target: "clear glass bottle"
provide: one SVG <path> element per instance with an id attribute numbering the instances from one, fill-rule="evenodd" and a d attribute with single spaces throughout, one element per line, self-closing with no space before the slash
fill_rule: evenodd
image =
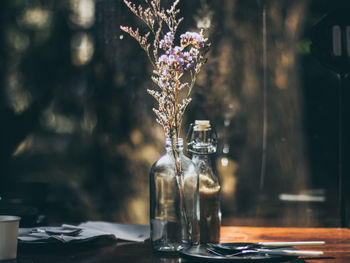
<path id="1" fill-rule="evenodd" d="M 194 124 L 191 125 L 187 138 L 187 150 L 192 156 L 192 160 L 198 168 L 199 175 L 200 216 L 200 243 L 218 243 L 220 239 L 221 216 L 220 203 L 220 193 L 221 187 L 218 178 L 214 172 L 211 162 L 211 155 L 216 152 L 217 142 L 217 136 L 209 121 L 201 121 L 197 120 Z"/>
<path id="2" fill-rule="evenodd" d="M 177 175 L 174 156 L 170 137 L 166 141 L 166 153 L 152 166 L 150 174 L 150 211 L 151 241 L 153 250 L 160 252 L 176 252 L 189 245 L 199 244 L 199 177 L 196 167 L 191 160 L 183 154 L 183 141 L 180 137 L 176 144 L 176 149 L 178 164 L 181 170 L 180 175 Z"/>

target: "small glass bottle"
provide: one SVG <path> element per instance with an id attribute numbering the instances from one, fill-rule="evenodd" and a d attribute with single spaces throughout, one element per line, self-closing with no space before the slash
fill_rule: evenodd
<path id="1" fill-rule="evenodd" d="M 199 175 L 200 216 L 200 243 L 218 243 L 220 239 L 221 216 L 220 203 L 220 184 L 218 178 L 214 172 L 211 162 L 211 155 L 216 152 L 217 142 L 217 136 L 209 121 L 205 120 L 201 121 L 196 119 L 194 126 L 192 123 L 187 137 L 187 151 L 192 154 L 192 160 L 198 168 Z"/>
<path id="2" fill-rule="evenodd" d="M 153 250 L 159 252 L 176 252 L 187 246 L 199 244 L 199 178 L 197 170 L 192 161 L 183 154 L 183 139 L 179 138 L 176 144 L 175 150 L 178 157 L 178 166 L 180 170 L 180 175 L 177 174 L 172 146 L 171 139 L 167 137 L 166 142 L 166 154 L 156 161 L 151 169 L 150 176 L 150 213 L 151 241 Z"/>

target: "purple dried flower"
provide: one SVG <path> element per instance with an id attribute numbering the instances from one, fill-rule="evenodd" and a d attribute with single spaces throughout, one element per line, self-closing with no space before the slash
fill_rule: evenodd
<path id="1" fill-rule="evenodd" d="M 195 32 L 185 32 L 187 33 L 183 34 L 180 36 L 181 40 L 181 45 L 183 48 L 189 45 L 193 45 L 198 48 L 200 48 L 204 47 L 204 44 L 205 40 L 202 35 Z"/>
<path id="2" fill-rule="evenodd" d="M 196 48 L 191 48 L 189 52 L 189 54 L 193 57 L 197 57 L 199 54 L 199 50 Z"/>
<path id="3" fill-rule="evenodd" d="M 187 52 L 183 52 L 183 57 L 185 60 L 186 61 L 192 61 L 193 57 L 191 56 L 189 52 L 185 51 Z"/>
<path id="4" fill-rule="evenodd" d="M 174 71 L 182 73 L 183 71 L 184 60 L 181 56 L 173 55 L 169 55 L 168 60 L 168 65 L 170 70 L 174 70 Z"/>
<path id="5" fill-rule="evenodd" d="M 174 34 L 173 36 L 172 32 L 168 32 L 159 43 L 159 47 L 165 50 L 166 49 L 168 49 L 172 47 L 174 39 Z"/>
<path id="6" fill-rule="evenodd" d="M 172 55 L 181 56 L 182 52 L 183 49 L 181 47 L 177 46 L 173 47 L 175 48 L 170 47 L 166 52 L 167 55 Z"/>
<path id="7" fill-rule="evenodd" d="M 168 56 L 167 55 L 163 55 L 159 57 L 158 62 L 159 63 L 162 65 L 167 65 L 168 63 Z"/>
<path id="8" fill-rule="evenodd" d="M 163 64 L 160 76 L 159 78 L 159 82 L 162 87 L 167 87 L 171 84 L 169 84 L 170 74 L 168 70 L 167 63 L 166 61 L 166 64 Z"/>
<path id="9" fill-rule="evenodd" d="M 189 70 L 193 70 L 194 68 L 194 64 L 192 63 L 187 63 L 186 68 L 184 69 Z"/>
<path id="10" fill-rule="evenodd" d="M 165 11 L 160 5 L 160 0 L 145 0 L 150 6 L 145 9 L 141 5 L 137 6 L 129 0 L 124 0 L 124 2 L 131 11 L 143 21 L 150 30 L 149 32 L 142 36 L 138 28 L 134 29 L 130 27 L 121 26 L 120 28 L 138 41 L 142 48 L 146 53 L 154 69 L 152 79 L 160 88 L 162 92 L 151 90 L 147 91 L 159 102 L 159 109 L 154 109 L 157 122 L 163 126 L 166 136 L 173 139 L 178 138 L 179 129 L 185 109 L 191 100 L 189 96 L 194 85 L 196 77 L 205 61 L 201 48 L 205 47 L 207 39 L 203 37 L 203 32 L 198 33 L 194 32 L 187 32 L 179 37 L 181 37 L 179 46 L 175 46 L 175 36 L 179 25 L 183 18 L 176 18 L 180 11 L 176 6 L 180 0 L 172 0 L 174 1 L 170 9 Z M 178 96 L 183 87 L 188 89 L 182 102 L 179 99 L 183 96 Z M 184 71 L 191 71 L 188 77 L 182 78 Z M 167 26 L 169 32 L 165 32 L 163 25 Z M 153 43 L 149 38 L 150 34 L 153 34 Z"/>
<path id="11" fill-rule="evenodd" d="M 158 80 L 160 80 L 159 84 L 160 83 L 162 87 L 166 87 L 169 86 L 168 78 L 164 77 L 162 77 Z"/>
<path id="12" fill-rule="evenodd" d="M 186 63 L 187 63 L 185 67 L 185 70 L 193 70 L 194 68 L 195 59 L 197 54 L 191 54 L 191 52 L 184 52 L 183 55 L 183 57 Z"/>

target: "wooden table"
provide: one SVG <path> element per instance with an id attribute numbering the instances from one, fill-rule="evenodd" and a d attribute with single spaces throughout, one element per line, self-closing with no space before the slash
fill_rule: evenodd
<path id="1" fill-rule="evenodd" d="M 346 263 L 350 262 L 350 229 L 332 228 L 285 228 L 263 227 L 222 227 L 221 242 L 246 242 L 269 241 L 314 241 L 321 240 L 326 241 L 326 245 L 315 247 L 301 247 L 301 249 L 307 249 L 322 250 L 325 252 L 323 258 L 314 258 L 310 259 L 302 258 L 290 262 L 297 263 L 305 262 L 310 263 Z M 153 254 L 148 242 L 143 243 L 131 242 L 118 242 L 97 248 L 89 247 L 76 249 L 40 250 L 19 250 L 17 263 L 72 263 L 70 262 L 99 263 L 132 263 L 137 262 L 146 263 L 182 263 L 188 261 L 175 257 L 163 257 Z"/>

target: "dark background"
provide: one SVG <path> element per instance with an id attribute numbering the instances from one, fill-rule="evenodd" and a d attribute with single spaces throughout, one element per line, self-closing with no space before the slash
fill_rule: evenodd
<path id="1" fill-rule="evenodd" d="M 118 28 L 122 25 L 143 27 L 120 0 L 50 0 L 42 1 L 6 0 L 0 2 L 0 168 L 0 213 L 22 215 L 22 225 L 73 223 L 89 220 L 99 220 L 148 224 L 148 174 L 151 166 L 164 152 L 164 133 L 152 114 L 153 100 L 146 92 L 146 88 L 155 88 L 150 78 L 152 70 L 143 52 L 136 42 Z M 189 124 L 196 119 L 210 119 L 219 134 L 219 148 L 213 164 L 222 182 L 222 201 L 223 223 L 235 225 L 314 226 L 339 226 L 339 115 L 343 110 L 343 120 L 346 124 L 346 106 L 339 110 L 339 77 L 321 64 L 310 52 L 312 26 L 324 15 L 337 8 L 349 8 L 348 1 L 288 0 L 245 1 L 231 0 L 184 0 L 180 2 L 181 14 L 185 19 L 178 31 L 197 30 L 198 23 L 210 20 L 209 38 L 212 45 L 207 63 L 200 75 L 192 95 L 193 101 L 187 110 L 182 133 L 184 137 Z M 350 84 L 346 79 L 342 84 L 347 88 Z M 342 96 L 345 102 L 347 97 L 347 90 Z M 347 146 L 345 138 L 341 145 Z"/>

